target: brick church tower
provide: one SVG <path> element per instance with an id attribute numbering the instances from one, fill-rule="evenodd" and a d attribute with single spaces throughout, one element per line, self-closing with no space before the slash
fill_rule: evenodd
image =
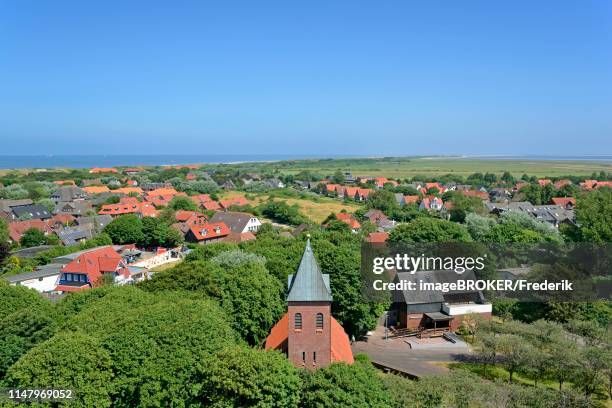
<path id="1" fill-rule="evenodd" d="M 332 297 L 329 279 L 329 275 L 321 273 L 308 240 L 297 272 L 288 278 L 288 292 L 287 296 L 288 312 L 275 326 L 266 340 L 266 349 L 274 348 L 284 351 L 295 366 L 310 369 L 326 366 L 335 361 L 354 362 L 348 338 L 342 327 L 331 315 L 331 309 Z"/>

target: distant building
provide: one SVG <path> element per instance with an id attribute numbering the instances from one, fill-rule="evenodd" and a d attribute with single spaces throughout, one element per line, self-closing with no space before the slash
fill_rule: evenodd
<path id="1" fill-rule="evenodd" d="M 256 233 L 262 224 L 258 218 L 251 214 L 242 212 L 233 212 L 227 211 L 225 212 L 218 212 L 213 215 L 210 220 L 212 222 L 221 222 L 228 226 L 232 232 L 241 233 L 251 232 L 252 233 Z"/>
<path id="2" fill-rule="evenodd" d="M 461 326 L 464 314 L 477 313 L 490 318 L 492 310 L 492 305 L 486 302 L 480 291 L 456 291 L 450 290 L 446 292 L 431 290 L 397 290 L 392 292 L 392 302 L 389 324 L 401 328 L 415 329 L 446 328 L 454 332 Z M 451 270 L 400 272 L 396 274 L 395 282 L 405 281 L 412 282 L 418 288 L 419 282 L 438 283 L 442 284 L 456 282 L 460 280 L 471 281 L 476 279 L 473 271 L 467 271 L 460 275 Z"/>

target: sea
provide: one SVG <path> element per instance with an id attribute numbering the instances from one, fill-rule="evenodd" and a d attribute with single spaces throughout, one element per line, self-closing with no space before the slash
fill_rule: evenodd
<path id="1" fill-rule="evenodd" d="M 0 169 L 12 169 L 35 168 L 40 169 L 63 168 L 80 168 L 126 166 L 159 166 L 163 165 L 237 163 L 252 162 L 268 162 L 286 160 L 316 159 L 353 158 L 378 158 L 385 157 L 384 155 L 326 154 L 327 155 L 289 154 L 199 154 L 172 155 L 167 155 L 0 155 Z M 540 156 L 536 155 L 514 156 L 492 155 L 487 156 L 467 155 L 436 155 L 432 156 L 402 155 L 394 155 L 394 157 L 408 157 L 438 159 L 446 158 L 451 159 L 515 160 L 535 160 L 605 162 L 612 163 L 612 155 L 586 156 Z"/>
<path id="2" fill-rule="evenodd" d="M 184 155 L 0 155 L 0 169 L 12 169 L 35 168 L 40 169 L 63 168 L 80 168 L 126 166 L 157 166 L 168 165 L 233 163 L 256 162 L 266 162 L 288 160 L 323 158 L 335 158 L 340 156 L 327 155 L 323 156 L 312 155 L 254 154 L 189 155 Z"/>

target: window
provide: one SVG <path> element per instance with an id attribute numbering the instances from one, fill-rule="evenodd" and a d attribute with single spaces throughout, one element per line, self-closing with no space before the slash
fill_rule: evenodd
<path id="1" fill-rule="evenodd" d="M 317 351 L 313 352 L 313 362 L 317 363 L 316 362 L 316 352 Z"/>
<path id="2" fill-rule="evenodd" d="M 306 360 L 306 352 L 303 352 L 302 355 L 303 362 L 307 361 Z"/>
<path id="3" fill-rule="evenodd" d="M 301 313 L 296 313 L 295 316 L 294 328 L 297 329 L 302 329 L 302 317 Z"/>
<path id="4" fill-rule="evenodd" d="M 323 313 L 317 313 L 316 318 L 316 328 L 319 329 L 323 329 L 324 323 Z"/>

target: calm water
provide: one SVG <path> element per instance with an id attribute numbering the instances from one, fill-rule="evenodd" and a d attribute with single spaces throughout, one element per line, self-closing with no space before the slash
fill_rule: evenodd
<path id="1" fill-rule="evenodd" d="M 81 168 L 143 165 L 147 166 L 207 163 L 220 163 L 253 162 L 286 160 L 324 158 L 338 158 L 347 156 L 329 154 L 325 155 L 306 155 L 302 154 L 288 155 L 275 154 L 265 155 L 254 155 L 236 154 L 234 155 L 50 155 L 46 156 L 26 155 L 19 156 L 5 155 L 0 155 L 0 169 L 33 168 Z M 599 156 L 533 156 L 446 156 L 455 159 L 461 158 L 472 159 L 495 160 L 555 160 L 612 162 L 612 156 L 603 155 Z M 356 154 L 349 157 L 361 157 Z"/>
<path id="2" fill-rule="evenodd" d="M 238 154 L 234 155 L 82 155 L 16 156 L 0 155 L 0 169 L 33 168 L 80 168 L 145 165 L 144 166 L 210 163 L 224 163 L 270 161 L 316 158 L 324 156 L 306 155 L 243 155 Z M 333 158 L 334 156 L 326 155 L 325 157 Z"/>

